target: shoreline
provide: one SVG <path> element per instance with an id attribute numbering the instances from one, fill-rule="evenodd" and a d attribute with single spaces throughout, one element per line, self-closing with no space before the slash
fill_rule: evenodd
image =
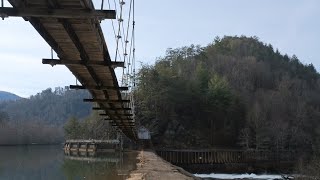
<path id="1" fill-rule="evenodd" d="M 145 151 L 141 150 L 137 155 L 137 159 L 138 161 L 136 165 L 136 169 L 131 171 L 128 179 L 126 180 L 142 180 L 140 179 L 151 180 L 155 179 L 162 180 L 174 179 L 177 180 L 191 180 L 195 179 L 199 180 L 202 178 L 197 177 L 181 168 L 174 165 L 164 160 L 153 152 L 154 151 Z"/>

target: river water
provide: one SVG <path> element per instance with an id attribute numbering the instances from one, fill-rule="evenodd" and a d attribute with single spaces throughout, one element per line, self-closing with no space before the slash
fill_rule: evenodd
<path id="1" fill-rule="evenodd" d="M 278 174 L 255 174 L 251 173 L 239 174 L 226 174 L 216 173 L 212 173 L 210 174 L 195 174 L 195 176 L 199 177 L 205 180 L 216 179 L 227 180 L 231 180 L 235 179 L 240 180 L 240 179 L 249 180 L 247 179 L 254 180 L 278 180 L 283 179 L 282 175 Z M 292 178 L 292 176 L 285 176 L 288 177 Z"/>
<path id="2" fill-rule="evenodd" d="M 114 153 L 103 154 L 97 157 L 70 156 L 64 155 L 64 153 L 61 145 L 34 145 L 30 146 L 0 146 L 0 180 L 75 180 L 86 179 L 93 180 L 108 179 L 117 180 L 126 178 L 131 170 L 135 169 L 136 159 L 136 152 Z"/>
<path id="3" fill-rule="evenodd" d="M 137 152 L 112 153 L 102 154 L 94 157 L 88 156 L 73 156 L 65 155 L 62 148 L 62 145 L 32 145 L 30 146 L 0 146 L 0 180 L 78 180 L 82 179 L 89 180 L 106 180 L 104 179 L 119 180 L 126 179 L 129 175 L 130 171 L 136 168 L 136 161 Z M 195 174 L 195 175 L 204 179 L 260 179 L 268 180 L 281 179 L 281 175 L 275 175 L 235 174 L 217 174 L 213 173 L 211 174 Z"/>

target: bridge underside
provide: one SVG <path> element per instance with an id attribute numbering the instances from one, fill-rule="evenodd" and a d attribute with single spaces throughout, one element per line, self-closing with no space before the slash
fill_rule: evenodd
<path id="1" fill-rule="evenodd" d="M 135 124 L 129 106 L 129 100 L 123 100 L 120 90 L 127 89 L 119 87 L 114 68 L 118 66 L 123 66 L 123 62 L 112 62 L 110 57 L 100 24 L 100 21 L 104 19 L 114 19 L 116 16 L 115 11 L 109 10 L 99 11 L 95 10 L 91 0 L 8 0 L 14 8 L 1 8 L 0 14 L 4 14 L 10 16 L 22 16 L 25 20 L 30 22 L 32 25 L 51 47 L 56 52 L 59 59 L 43 59 L 43 63 L 53 65 L 60 64 L 64 65 L 72 72 L 83 86 L 70 86 L 73 88 L 88 89 L 93 98 L 85 101 L 96 102 L 100 110 L 104 110 L 108 120 L 111 120 L 113 126 L 118 127 L 125 135 L 131 139 L 136 140 Z"/>

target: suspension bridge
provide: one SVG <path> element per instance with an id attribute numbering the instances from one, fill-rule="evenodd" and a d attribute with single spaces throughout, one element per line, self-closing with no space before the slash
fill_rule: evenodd
<path id="1" fill-rule="evenodd" d="M 127 21 L 129 25 L 124 25 L 123 10 L 124 2 L 119 0 L 119 12 L 110 9 L 110 1 L 108 10 L 104 10 L 104 0 L 101 1 L 101 10 L 96 10 L 92 0 L 7 0 L 13 7 L 4 7 L 4 2 L 1 0 L 0 15 L 2 19 L 12 16 L 22 17 L 24 20 L 29 22 L 52 48 L 50 59 L 42 59 L 42 64 L 57 65 L 65 65 L 73 74 L 81 84 L 70 85 L 70 89 L 87 89 L 93 97 L 90 99 L 84 99 L 85 102 L 92 102 L 96 104 L 95 110 L 102 111 L 101 116 L 104 116 L 104 120 L 110 121 L 111 125 L 123 133 L 129 138 L 133 140 L 137 140 L 137 135 L 135 126 L 133 94 L 134 83 L 134 55 L 135 51 L 134 40 L 134 0 L 127 5 L 129 10 Z M 111 58 L 106 41 L 105 41 L 102 29 L 100 25 L 101 21 L 108 19 L 118 19 L 112 24 L 116 45 L 115 59 Z M 115 71 L 116 67 L 123 67 L 120 86 Z M 53 59 L 53 50 L 57 55 L 58 59 Z M 119 50 L 122 45 L 122 52 Z"/>

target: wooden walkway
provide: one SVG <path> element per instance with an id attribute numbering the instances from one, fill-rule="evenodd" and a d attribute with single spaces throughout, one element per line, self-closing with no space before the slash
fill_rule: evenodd
<path id="1" fill-rule="evenodd" d="M 83 86 L 74 85 L 69 87 L 75 89 L 88 89 L 92 96 L 92 99 L 85 99 L 84 101 L 97 103 L 99 107 L 94 108 L 106 112 L 100 115 L 106 116 L 106 120 L 111 121 L 112 125 L 118 127 L 125 135 L 131 139 L 136 140 L 137 138 L 132 112 L 129 106 L 130 101 L 122 98 L 121 91 L 129 89 L 126 87 L 119 87 L 117 78 L 115 74 L 114 68 L 124 66 L 124 62 L 113 62 L 110 57 L 108 50 L 100 24 L 100 21 L 104 19 L 116 19 L 116 14 L 114 10 L 95 10 L 91 0 L 8 0 L 14 8 L 0 8 L 0 15 L 5 16 L 21 16 L 32 25 L 57 54 L 60 59 L 43 59 L 43 64 L 58 65 L 65 65 L 74 75 Z"/>

